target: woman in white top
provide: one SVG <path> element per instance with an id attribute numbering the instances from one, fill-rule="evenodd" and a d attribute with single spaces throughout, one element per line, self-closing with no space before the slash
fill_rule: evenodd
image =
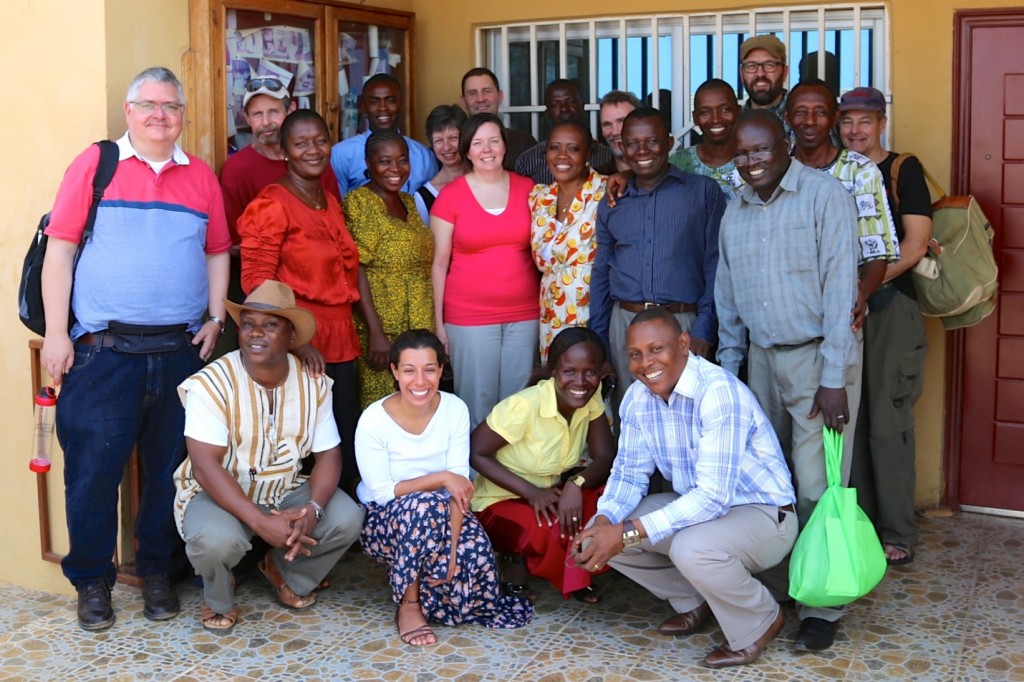
<path id="1" fill-rule="evenodd" d="M 398 335 L 390 350 L 390 366 L 399 391 L 370 405 L 362 414 L 355 436 L 356 457 L 362 479 L 356 491 L 367 512 L 360 541 L 367 556 L 389 565 L 389 580 L 397 607 L 396 626 L 403 642 L 415 646 L 429 646 L 438 641 L 428 622 L 452 625 L 475 623 L 494 628 L 515 628 L 529 623 L 534 612 L 531 603 L 522 597 L 502 596 L 492 548 L 485 532 L 469 509 L 474 487 L 469 478 L 469 415 L 465 404 L 454 395 L 437 390 L 443 368 L 444 349 L 438 338 L 427 330 L 411 330 Z"/>
<path id="2" fill-rule="evenodd" d="M 439 105 L 432 110 L 426 120 L 426 135 L 432 150 L 439 163 L 440 170 L 434 177 L 421 187 L 414 194 L 416 205 L 426 225 L 430 225 L 430 208 L 443 187 L 466 172 L 466 161 L 459 152 L 460 136 L 460 129 L 467 119 L 465 112 L 457 105 Z"/>

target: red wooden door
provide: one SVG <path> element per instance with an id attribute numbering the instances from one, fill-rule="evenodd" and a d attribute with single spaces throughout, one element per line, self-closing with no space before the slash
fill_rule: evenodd
<path id="1" fill-rule="evenodd" d="M 995 228 L 995 252 L 1000 269 L 998 307 L 987 320 L 965 331 L 957 346 L 963 353 L 961 402 L 951 404 L 951 409 L 960 409 L 958 443 L 953 446 L 959 454 L 958 490 L 952 491 L 960 505 L 1024 511 L 1024 48 L 1024 12 L 1016 11 L 995 14 L 965 13 L 958 16 L 958 149 L 957 178 L 962 189 L 974 194 Z"/>

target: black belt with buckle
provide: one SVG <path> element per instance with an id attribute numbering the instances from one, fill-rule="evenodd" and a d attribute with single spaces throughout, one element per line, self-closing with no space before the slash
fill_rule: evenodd
<path id="1" fill-rule="evenodd" d="M 677 302 L 665 303 L 616 301 L 621 308 L 629 312 L 638 313 L 650 308 L 659 308 L 674 314 L 681 313 L 689 313 L 696 312 L 698 308 L 697 304 L 693 303 L 681 303 Z"/>

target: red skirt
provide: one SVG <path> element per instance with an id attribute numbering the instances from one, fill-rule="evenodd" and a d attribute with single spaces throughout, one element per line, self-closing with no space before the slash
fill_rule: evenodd
<path id="1" fill-rule="evenodd" d="M 606 566 L 595 574 L 576 566 L 570 558 L 571 537 L 561 538 L 559 524 L 538 526 L 535 513 L 531 505 L 520 497 L 495 503 L 478 512 L 477 516 L 490 538 L 495 550 L 499 552 L 522 554 L 529 574 L 546 579 L 562 593 L 564 598 L 568 598 L 571 593 L 590 586 L 592 577 L 610 569 Z M 583 490 L 582 519 L 583 527 L 595 515 L 602 488 L 587 488 Z"/>

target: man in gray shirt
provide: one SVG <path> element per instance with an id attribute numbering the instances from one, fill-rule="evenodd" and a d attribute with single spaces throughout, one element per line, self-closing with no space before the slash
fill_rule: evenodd
<path id="1" fill-rule="evenodd" d="M 715 299 L 719 320 L 719 363 L 730 372 L 738 373 L 750 334 L 748 383 L 772 423 L 791 468 L 797 488 L 797 512 L 802 528 L 827 485 L 822 434 L 822 425 L 841 431 L 845 423 L 854 423 L 859 398 L 862 348 L 851 326 L 851 312 L 857 299 L 857 214 L 854 202 L 841 183 L 788 156 L 788 140 L 780 120 L 767 109 L 744 113 L 735 129 L 737 144 L 734 162 L 746 184 L 727 208 L 721 223 Z M 800 606 L 801 627 L 794 645 L 798 650 L 820 650 L 831 646 L 841 610 Z"/>

